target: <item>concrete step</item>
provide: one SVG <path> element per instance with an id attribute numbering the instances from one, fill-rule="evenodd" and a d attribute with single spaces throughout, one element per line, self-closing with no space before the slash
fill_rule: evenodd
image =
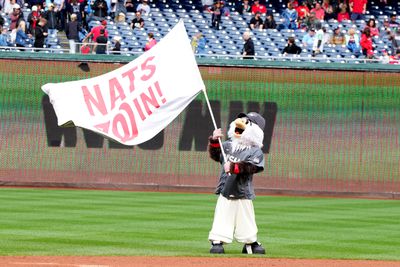
<path id="1" fill-rule="evenodd" d="M 60 45 L 63 49 L 69 49 L 69 45 L 68 40 L 64 31 L 58 31 L 57 33 L 57 37 L 59 41 Z"/>

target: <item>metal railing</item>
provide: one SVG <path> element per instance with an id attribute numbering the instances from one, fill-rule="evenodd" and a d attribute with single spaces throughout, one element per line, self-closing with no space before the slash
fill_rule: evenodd
<path id="1" fill-rule="evenodd" d="M 329 57 L 325 55 L 318 55 L 314 57 L 310 56 L 290 55 L 266 56 L 256 55 L 251 59 L 244 59 L 242 55 L 224 54 L 196 54 L 196 58 L 221 59 L 250 60 L 294 62 L 305 62 L 318 63 L 320 62 L 329 63 L 333 62 L 338 63 L 351 63 L 355 64 L 378 63 L 385 64 L 389 62 L 386 59 L 382 58 L 367 59 L 362 57 L 356 58 L 341 58 Z M 71 49 L 63 48 L 60 46 L 56 47 L 38 48 L 32 46 L 28 47 L 0 46 L 0 51 L 21 52 L 21 51 L 30 52 L 53 53 L 60 53 L 69 54 Z M 111 55 L 140 56 L 143 52 L 137 51 L 130 51 L 126 49 L 122 49 L 121 51 L 112 51 L 111 47 L 107 44 L 106 54 Z M 96 43 L 85 43 L 86 45 L 90 47 L 90 53 L 93 53 L 93 48 Z M 76 43 L 78 55 L 80 53 L 79 49 L 84 43 Z M 97 44 L 101 46 L 105 44 Z"/>

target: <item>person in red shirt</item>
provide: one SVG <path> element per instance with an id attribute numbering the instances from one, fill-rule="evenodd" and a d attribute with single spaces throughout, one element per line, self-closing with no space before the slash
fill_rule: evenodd
<path id="1" fill-rule="evenodd" d="M 320 3 L 316 2 L 315 5 L 315 6 L 312 10 L 311 8 L 311 12 L 314 12 L 317 19 L 323 21 L 325 16 L 325 12 L 323 8 L 322 8 Z"/>
<path id="2" fill-rule="evenodd" d="M 89 54 L 90 52 L 90 48 L 87 43 L 83 43 L 80 49 L 81 54 Z"/>
<path id="3" fill-rule="evenodd" d="M 342 4 L 341 7 L 340 12 L 338 14 L 337 18 L 338 22 L 341 22 L 345 20 L 350 20 L 350 16 L 348 12 L 347 11 L 347 6 L 346 4 Z"/>
<path id="4" fill-rule="evenodd" d="M 299 6 L 295 8 L 298 14 L 298 19 L 300 19 L 302 20 L 309 16 L 310 12 L 310 11 L 305 0 L 303 0 Z"/>
<path id="5" fill-rule="evenodd" d="M 373 49 L 373 43 L 371 35 L 370 30 L 369 28 L 365 28 L 362 35 L 360 43 L 360 45 L 362 49 L 363 55 L 367 56 L 365 57 L 368 58 L 373 58 L 374 53 Z"/>
<path id="6" fill-rule="evenodd" d="M 92 40 L 95 42 L 100 35 L 101 30 L 104 30 L 104 36 L 108 38 L 108 32 L 106 28 L 107 26 L 107 21 L 105 20 L 103 20 L 100 25 L 97 26 L 92 28 L 92 29 L 83 40 L 84 43 L 89 37 L 92 37 Z"/>
<path id="7" fill-rule="evenodd" d="M 253 6 L 252 4 L 251 13 L 254 15 L 258 12 L 262 13 L 260 14 L 265 14 L 267 13 L 267 9 L 264 5 L 260 4 L 258 0 L 255 0 Z"/>
<path id="8" fill-rule="evenodd" d="M 367 0 L 350 0 L 349 3 L 350 10 L 351 12 L 351 19 L 352 21 L 359 20 L 364 20 L 364 15 L 366 12 Z"/>

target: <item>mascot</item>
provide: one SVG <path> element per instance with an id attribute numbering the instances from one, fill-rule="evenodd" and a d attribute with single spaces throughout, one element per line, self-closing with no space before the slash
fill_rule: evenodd
<path id="1" fill-rule="evenodd" d="M 251 112 L 247 114 L 240 113 L 235 121 L 230 124 L 228 135 L 228 140 L 222 143 L 222 148 L 226 155 L 227 161 L 225 162 L 222 154 L 219 140 L 223 135 L 221 129 L 214 130 L 213 135 L 209 137 L 209 142 L 208 149 L 210 157 L 214 160 L 222 163 L 222 169 L 217 187 L 215 192 L 219 197 L 216 205 L 213 224 L 209 236 L 212 246 L 209 253 L 225 253 L 223 244 L 229 244 L 235 239 L 239 242 L 244 243 L 242 253 L 251 254 L 265 254 L 265 250 L 257 240 L 257 234 L 258 230 L 256 225 L 254 209 L 252 200 L 255 198 L 255 194 L 253 184 L 253 174 L 263 171 L 264 167 L 264 155 L 261 149 L 263 144 L 265 121 L 261 115 L 255 112 Z"/>

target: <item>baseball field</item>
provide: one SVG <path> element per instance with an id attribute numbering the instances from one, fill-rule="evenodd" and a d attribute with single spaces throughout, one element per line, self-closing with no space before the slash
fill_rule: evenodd
<path id="1" fill-rule="evenodd" d="M 212 194 L 167 193 L 114 191 L 8 188 L 0 188 L 0 255 L 5 256 L 37 256 L 32 258 L 1 257 L 0 262 L 15 264 L 34 259 L 36 263 L 50 263 L 58 258 L 51 256 L 80 256 L 120 256 L 115 259 L 131 260 L 123 266 L 134 266 L 135 259 L 127 256 L 138 256 L 139 261 L 145 257 L 164 259 L 166 264 L 176 257 L 183 257 L 182 261 L 191 266 L 187 261 L 186 257 L 205 260 L 210 257 L 207 236 L 211 226 L 216 197 Z M 249 263 L 255 260 L 255 264 L 267 264 L 269 260 L 295 259 L 356 260 L 369 260 L 370 266 L 399 266 L 400 256 L 399 220 L 400 208 L 398 201 L 388 200 L 321 198 L 279 196 L 258 196 L 254 202 L 259 230 L 259 239 L 267 249 L 267 256 L 245 256 Z M 226 246 L 226 255 L 214 257 L 216 265 L 221 259 L 235 264 L 235 258 L 241 257 L 238 262 L 244 267 L 240 244 L 234 243 Z M 287 266 L 297 266 L 294 262 L 286 261 Z M 352 264 L 365 263 L 353 260 Z M 316 267 L 322 261 L 314 261 Z M 180 266 L 179 262 L 169 264 Z M 83 257 L 81 264 L 86 261 Z M 95 260 L 89 257 L 89 261 Z"/>

